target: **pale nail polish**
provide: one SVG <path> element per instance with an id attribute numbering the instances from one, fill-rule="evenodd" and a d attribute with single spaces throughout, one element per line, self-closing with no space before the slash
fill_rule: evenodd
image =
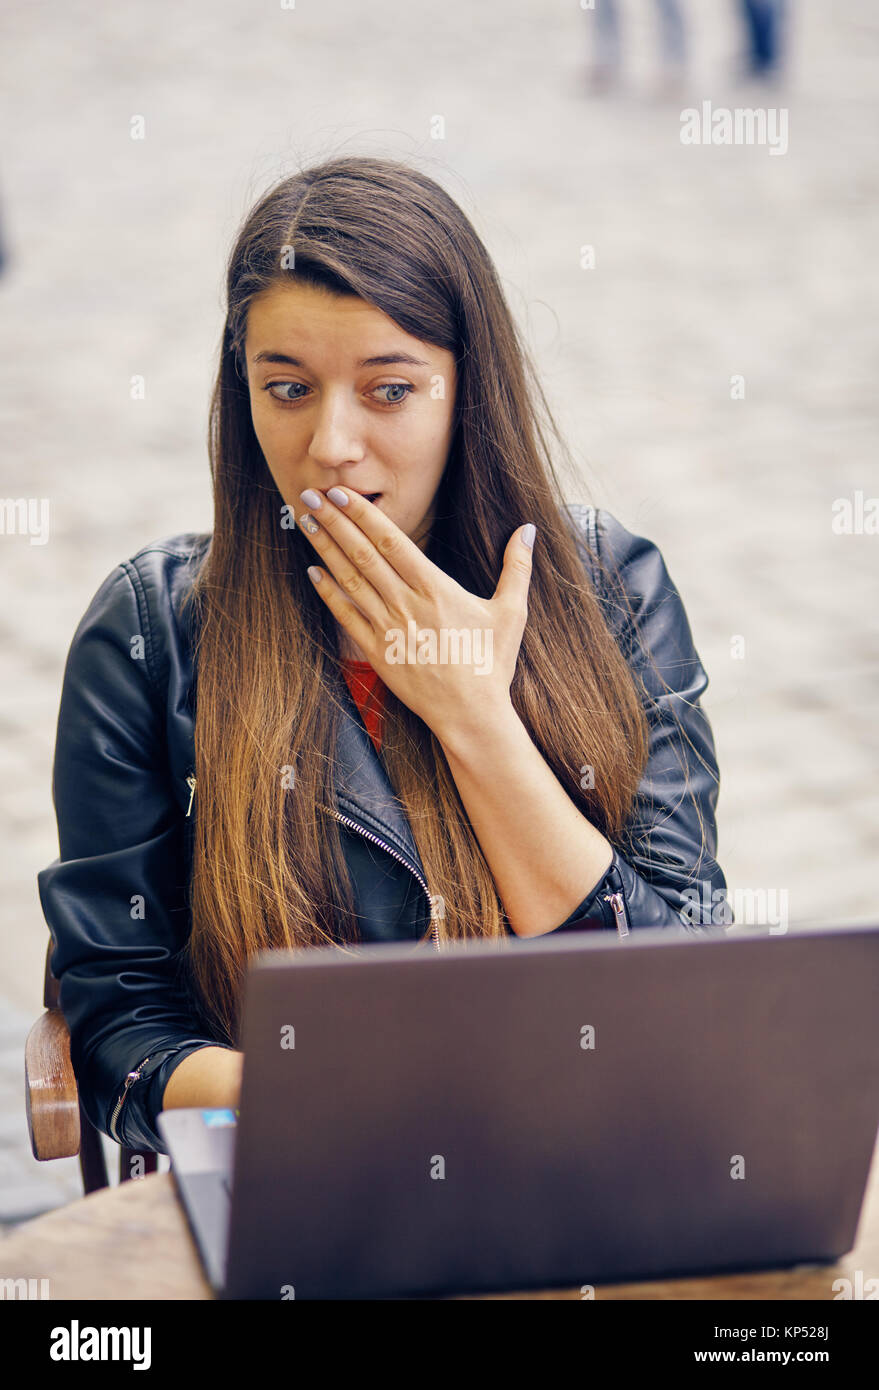
<path id="1" fill-rule="evenodd" d="M 305 505 L 313 510 L 319 509 L 322 505 L 322 499 L 316 491 L 312 489 L 307 489 L 300 493 L 300 499 Z"/>

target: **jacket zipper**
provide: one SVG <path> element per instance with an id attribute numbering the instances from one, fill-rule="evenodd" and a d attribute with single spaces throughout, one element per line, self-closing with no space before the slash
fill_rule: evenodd
<path id="1" fill-rule="evenodd" d="M 605 901 L 611 905 L 619 937 L 629 936 L 629 930 L 627 922 L 623 893 L 617 891 L 611 894 L 603 895 Z"/>
<path id="2" fill-rule="evenodd" d="M 433 943 L 436 950 L 440 951 L 438 916 L 435 904 L 427 883 L 421 874 L 411 868 L 398 852 L 379 837 L 363 829 L 358 823 L 327 806 L 321 808 L 368 839 L 379 845 L 413 873 L 423 889 L 428 900 Z M 196 791 L 196 775 L 188 775 L 186 781 L 191 793 L 186 817 L 190 816 Z"/>
<path id="3" fill-rule="evenodd" d="M 626 907 L 622 880 L 615 863 L 613 863 L 608 873 L 611 883 L 616 883 L 620 886 L 610 893 L 603 894 L 603 900 L 610 903 L 619 937 L 626 937 L 630 934 L 628 915 Z"/>
<path id="4" fill-rule="evenodd" d="M 127 1074 L 123 1090 L 118 1099 L 110 1120 L 109 1126 L 110 1134 L 117 1143 L 121 1143 L 116 1126 L 122 1107 L 132 1084 L 139 1079 L 143 1068 L 150 1059 L 151 1053 L 132 1071 Z"/>
<path id="5" fill-rule="evenodd" d="M 435 904 L 427 883 L 421 874 L 414 870 L 400 854 L 379 837 L 365 830 L 355 821 L 326 806 L 320 808 L 327 812 L 343 823 L 383 848 L 408 869 L 416 878 L 422 887 L 428 899 L 433 942 L 436 952 L 441 950 L 439 938 L 438 915 Z"/>

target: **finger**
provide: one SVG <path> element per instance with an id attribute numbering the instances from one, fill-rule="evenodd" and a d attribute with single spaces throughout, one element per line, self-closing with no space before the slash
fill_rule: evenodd
<path id="1" fill-rule="evenodd" d="M 513 533 L 505 549 L 502 571 L 493 597 L 506 604 L 519 608 L 527 607 L 527 599 L 532 575 L 533 547 L 536 530 L 533 524 L 529 523 Z"/>
<path id="2" fill-rule="evenodd" d="M 375 635 L 372 625 L 347 596 L 329 573 L 317 565 L 307 566 L 307 571 L 316 589 L 333 615 L 359 648 L 369 654 L 375 641 Z"/>
<path id="3" fill-rule="evenodd" d="M 387 604 L 359 567 L 352 562 L 339 544 L 317 520 L 312 513 L 305 513 L 298 520 L 299 528 L 306 536 L 340 587 L 348 597 L 356 602 L 360 610 L 380 629 L 388 625 Z M 366 540 L 362 536 L 361 545 L 366 546 Z M 320 510 L 323 514 L 326 510 L 325 505 Z"/>

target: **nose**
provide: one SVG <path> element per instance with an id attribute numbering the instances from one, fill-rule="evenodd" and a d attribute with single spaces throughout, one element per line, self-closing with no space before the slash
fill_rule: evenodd
<path id="1" fill-rule="evenodd" d="M 320 401 L 314 415 L 314 426 L 308 450 L 308 456 L 325 469 L 334 470 L 347 464 L 361 461 L 366 453 L 357 416 L 356 404 L 345 400 L 342 393 L 328 390 Z"/>

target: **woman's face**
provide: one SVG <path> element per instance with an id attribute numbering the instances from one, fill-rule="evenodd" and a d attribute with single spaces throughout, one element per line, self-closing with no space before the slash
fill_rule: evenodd
<path id="1" fill-rule="evenodd" d="M 245 348 L 253 427 L 269 469 L 283 499 L 298 519 L 307 511 L 299 496 L 306 487 L 322 492 L 341 484 L 365 495 L 380 494 L 375 504 L 424 550 L 434 516 L 434 499 L 448 459 L 455 394 L 455 366 L 453 354 L 411 336 L 380 310 L 353 295 L 341 295 L 293 280 L 273 286 L 253 300 L 248 313 Z"/>

